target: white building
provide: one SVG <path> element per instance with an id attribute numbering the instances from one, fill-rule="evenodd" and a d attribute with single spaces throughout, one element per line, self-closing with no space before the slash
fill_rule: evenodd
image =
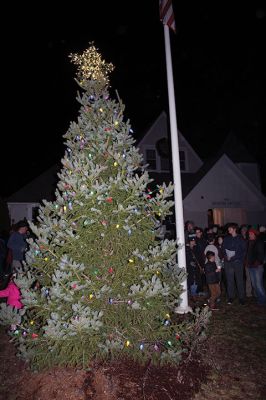
<path id="1" fill-rule="evenodd" d="M 197 226 L 206 227 L 211 221 L 215 224 L 223 225 L 229 222 L 235 222 L 239 224 L 266 224 L 266 199 L 261 191 L 259 168 L 257 163 L 233 134 L 229 134 L 224 144 L 210 160 L 203 162 L 179 131 L 179 148 L 184 216 L 184 220 L 193 220 Z M 164 111 L 156 120 L 141 140 L 138 145 L 144 157 L 144 161 L 149 164 L 149 170 L 156 183 L 167 182 L 171 179 L 169 150 L 167 142 L 168 132 L 167 117 Z"/>
<path id="2" fill-rule="evenodd" d="M 239 224 L 266 224 L 266 199 L 261 192 L 259 168 L 257 163 L 233 134 L 229 135 L 224 144 L 213 158 L 203 162 L 199 156 L 181 133 L 179 131 L 179 141 L 180 163 L 182 182 L 182 190 L 184 214 L 184 220 L 192 220 L 199 226 L 205 227 L 212 222 L 216 224 L 223 225 L 229 222 L 235 222 Z M 149 164 L 150 175 L 154 180 L 154 184 L 171 181 L 171 164 L 168 140 L 168 127 L 166 113 L 162 112 L 137 145 L 144 157 L 144 161 Z M 32 220 L 41 200 L 52 200 L 57 180 L 56 174 L 59 170 L 59 166 L 54 166 L 15 193 L 7 199 L 10 216 L 12 223 L 24 218 Z"/>

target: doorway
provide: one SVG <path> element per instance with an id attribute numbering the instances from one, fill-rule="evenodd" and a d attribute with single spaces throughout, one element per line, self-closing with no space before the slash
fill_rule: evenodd
<path id="1" fill-rule="evenodd" d="M 214 208 L 213 211 L 213 218 L 214 224 L 216 224 L 222 226 L 228 223 L 233 222 L 234 222 L 240 225 L 248 223 L 247 222 L 247 217 L 246 210 L 241 208 Z"/>

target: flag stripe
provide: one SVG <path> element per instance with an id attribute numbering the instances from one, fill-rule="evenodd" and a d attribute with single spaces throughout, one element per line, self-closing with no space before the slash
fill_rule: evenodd
<path id="1" fill-rule="evenodd" d="M 172 0 L 159 0 L 160 18 L 162 20 L 163 24 L 167 25 L 172 29 L 175 31 L 175 21 L 172 3 Z"/>

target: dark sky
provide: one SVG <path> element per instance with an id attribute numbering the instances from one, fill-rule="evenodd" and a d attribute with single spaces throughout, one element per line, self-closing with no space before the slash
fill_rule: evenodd
<path id="1" fill-rule="evenodd" d="M 74 80 L 75 67 L 70 62 L 68 55 L 72 52 L 82 52 L 92 40 L 108 62 L 112 62 L 116 68 L 111 78 L 112 87 L 117 89 L 126 106 L 126 117 L 130 118 L 137 139 L 164 108 L 167 112 L 167 88 L 164 52 L 163 29 L 158 17 L 158 0 L 132 1 L 113 1 L 84 2 L 76 1 L 70 4 L 46 1 L 31 4 L 9 5 L 4 15 L 8 27 L 2 35 L 2 56 L 5 72 L 1 75 L 5 107 L 1 122 L 7 126 L 2 128 L 1 163 L 1 194 L 6 197 L 60 159 L 64 149 L 62 136 L 68 128 L 70 121 L 76 119 L 78 106 L 75 99 L 78 88 Z M 173 1 L 178 35 L 171 35 L 178 127 L 201 157 L 205 158 L 216 152 L 231 129 L 240 138 L 260 164 L 265 186 L 266 164 L 266 141 L 265 62 L 266 10 L 262 2 L 248 1 L 246 5 L 231 5 L 227 2 L 212 5 Z"/>

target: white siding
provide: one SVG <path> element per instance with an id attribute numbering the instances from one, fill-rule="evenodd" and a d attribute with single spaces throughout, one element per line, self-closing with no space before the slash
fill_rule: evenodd
<path id="1" fill-rule="evenodd" d="M 35 207 L 39 207 L 39 203 L 8 203 L 8 206 L 10 218 L 11 223 L 16 223 L 21 220 L 25 219 L 31 221 L 32 221 L 33 214 L 33 210 Z"/>
<path id="2" fill-rule="evenodd" d="M 146 164 L 146 149 L 156 149 L 156 144 L 160 139 L 168 137 L 167 117 L 165 112 L 160 114 L 160 115 L 148 131 L 143 138 L 138 144 L 140 151 L 143 155 Z M 194 173 L 201 167 L 203 163 L 199 157 L 193 149 L 180 132 L 179 133 L 179 150 L 184 150 L 186 157 L 186 172 Z M 160 157 L 156 150 L 157 156 L 157 171 L 160 172 L 161 168 Z"/>

